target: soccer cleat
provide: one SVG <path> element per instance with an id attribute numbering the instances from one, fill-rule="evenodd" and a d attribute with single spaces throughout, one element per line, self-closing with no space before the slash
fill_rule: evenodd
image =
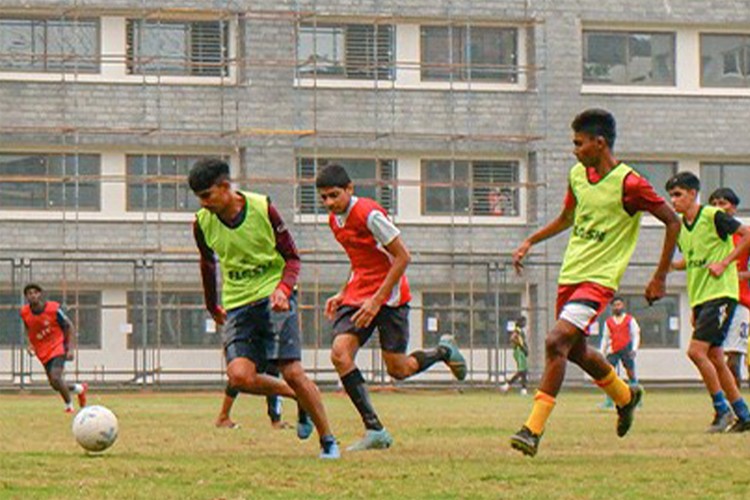
<path id="1" fill-rule="evenodd" d="M 712 422 L 706 432 L 711 434 L 718 433 L 728 432 L 731 427 L 733 427 L 734 421 L 734 415 L 730 410 L 721 414 L 716 413 Z"/>
<path id="2" fill-rule="evenodd" d="M 527 396 L 528 394 L 528 392 L 526 388 L 522 388 L 520 391 L 520 395 L 523 396 Z"/>
<path id="3" fill-rule="evenodd" d="M 467 373 L 467 369 L 466 362 L 463 356 L 460 352 L 453 336 L 448 334 L 440 336 L 439 346 L 445 347 L 449 352 L 449 356 L 446 363 L 457 380 L 465 380 Z"/>
<path id="4" fill-rule="evenodd" d="M 609 409 L 614 408 L 614 403 L 612 399 L 608 397 L 601 403 L 597 406 L 601 409 Z"/>
<path id="5" fill-rule="evenodd" d="M 512 448 L 520 451 L 525 455 L 533 457 L 536 455 L 541 437 L 542 436 L 532 432 L 529 428 L 524 425 L 519 431 L 510 438 Z"/>
<path id="6" fill-rule="evenodd" d="M 750 420 L 744 421 L 737 419 L 731 426 L 727 427 L 725 432 L 730 433 L 739 433 L 746 432 L 750 431 Z"/>
<path id="7" fill-rule="evenodd" d="M 332 440 L 327 440 L 321 443 L 321 450 L 319 458 L 324 459 L 339 459 L 341 455 L 340 450 L 338 444 L 335 439 L 330 439 Z"/>
<path id="8" fill-rule="evenodd" d="M 618 418 L 617 423 L 617 434 L 619 437 L 623 437 L 627 434 L 633 423 L 635 411 L 641 401 L 644 391 L 641 385 L 630 387 L 631 393 L 631 401 L 622 407 L 617 407 Z"/>
<path id="9" fill-rule="evenodd" d="M 298 438 L 302 440 L 308 439 L 312 433 L 314 428 L 313 423 L 309 415 L 305 411 L 300 411 L 298 420 L 296 428 Z"/>
<path id="10" fill-rule="evenodd" d="M 86 406 L 87 402 L 87 397 L 88 385 L 85 381 L 81 384 L 82 386 L 82 391 L 78 394 L 77 395 L 78 402 L 80 407 L 82 408 Z"/>
<path id="11" fill-rule="evenodd" d="M 65 407 L 64 412 L 67 414 L 71 414 L 75 413 L 75 409 L 72 407 Z"/>
<path id="12" fill-rule="evenodd" d="M 348 447 L 346 451 L 361 451 L 373 449 L 387 449 L 393 444 L 393 438 L 385 428 L 379 430 L 367 430 L 364 437 L 360 440 Z"/>
<path id="13" fill-rule="evenodd" d="M 500 392 L 505 393 L 509 392 L 510 388 L 510 385 L 506 382 L 507 383 L 503 383 L 499 388 Z"/>

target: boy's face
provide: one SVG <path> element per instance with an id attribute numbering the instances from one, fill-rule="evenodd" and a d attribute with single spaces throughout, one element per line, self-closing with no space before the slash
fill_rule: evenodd
<path id="1" fill-rule="evenodd" d="M 599 164 L 607 148 L 606 140 L 600 136 L 593 136 L 584 132 L 575 132 L 573 137 L 574 153 L 579 162 L 588 167 L 595 167 Z"/>
<path id="2" fill-rule="evenodd" d="M 231 186 L 229 182 L 225 180 L 219 182 L 204 190 L 195 192 L 194 193 L 199 200 L 201 207 L 215 214 L 221 213 L 231 202 Z"/>
<path id="3" fill-rule="evenodd" d="M 612 302 L 612 310 L 613 314 L 618 316 L 621 315 L 624 311 L 624 302 L 620 300 L 616 300 Z"/>
<path id="4" fill-rule="evenodd" d="M 729 216 L 734 216 L 736 212 L 736 206 L 731 203 L 727 200 L 722 198 L 716 198 L 711 201 L 711 205 L 723 209 Z"/>
<path id="5" fill-rule="evenodd" d="M 347 187 L 343 188 L 339 187 L 326 187 L 318 189 L 318 193 L 324 205 L 328 211 L 337 214 L 341 214 L 345 213 L 353 193 L 353 185 L 350 183 Z"/>
<path id="6" fill-rule="evenodd" d="M 697 196 L 697 191 L 692 189 L 688 189 L 681 187 L 674 187 L 669 192 L 670 199 L 675 211 L 682 214 L 686 213 L 691 206 L 696 202 Z"/>
<path id="7" fill-rule="evenodd" d="M 42 292 L 35 288 L 31 288 L 26 292 L 25 297 L 30 306 L 35 307 L 39 305 L 42 300 Z"/>

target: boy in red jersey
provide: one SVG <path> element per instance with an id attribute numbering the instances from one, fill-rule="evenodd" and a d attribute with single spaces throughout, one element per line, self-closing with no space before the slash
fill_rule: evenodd
<path id="1" fill-rule="evenodd" d="M 621 364 L 624 368 L 628 377 L 628 384 L 634 387 L 638 384 L 635 359 L 640 343 L 640 327 L 636 319 L 631 315 L 625 312 L 625 303 L 623 297 L 613 297 L 611 304 L 612 314 L 605 322 L 600 346 L 600 350 L 606 357 L 608 362 L 616 369 Z M 602 407 L 609 408 L 614 406 L 612 399 L 608 397 Z"/>
<path id="2" fill-rule="evenodd" d="M 355 363 L 356 353 L 367 341 L 377 326 L 384 361 L 389 375 L 395 379 L 402 380 L 425 370 L 439 361 L 446 363 L 456 378 L 462 381 L 466 375 L 466 363 L 451 335 L 444 335 L 436 348 L 406 354 L 409 333 L 408 320 L 410 290 L 405 274 L 411 255 L 400 237 L 400 232 L 388 218 L 386 211 L 374 200 L 354 196 L 353 184 L 346 170 L 339 165 L 329 165 L 320 171 L 316 179 L 316 187 L 323 203 L 329 211 L 329 224 L 335 237 L 347 253 L 351 264 L 351 275 L 341 291 L 327 300 L 325 314 L 333 322 L 334 337 L 331 356 L 344 388 L 361 416 L 366 430 L 364 438 L 348 448 L 352 451 L 389 448 L 393 440 L 380 421 L 370 401 L 364 378 Z"/>
<path id="3" fill-rule="evenodd" d="M 742 357 L 747 355 L 748 339 L 748 326 L 750 319 L 750 273 L 748 269 L 749 251 L 741 252 L 736 261 L 739 280 L 739 300 L 727 333 L 727 337 L 723 345 L 727 363 L 734 376 L 738 389 L 741 385 Z M 735 217 L 740 200 L 736 193 L 731 188 L 719 188 L 709 195 L 709 204 L 722 209 L 731 217 Z M 734 233 L 732 237 L 735 246 L 737 246 L 741 238 L 738 233 Z"/>
<path id="4" fill-rule="evenodd" d="M 86 406 L 87 384 L 66 384 L 63 373 L 65 362 L 74 360 L 75 340 L 76 336 L 72 321 L 67 317 L 57 302 L 44 300 L 42 288 L 37 284 L 30 283 L 24 287 L 24 297 L 28 303 L 21 308 L 20 314 L 27 332 L 30 345 L 29 351 L 34 353 L 45 368 L 50 386 L 60 394 L 65 404 L 65 413 L 73 413 L 74 409 L 70 395 L 76 393 L 80 407 Z"/>
<path id="5" fill-rule="evenodd" d="M 519 274 L 523 268 L 522 261 L 533 245 L 550 238 L 572 227 L 558 282 L 557 321 L 545 340 L 546 359 L 544 371 L 530 416 L 520 430 L 511 437 L 511 446 L 529 456 L 537 454 L 539 442 L 563 382 L 568 359 L 577 364 L 614 400 L 618 411 L 617 434 L 622 438 L 631 427 L 635 410 L 642 396 L 642 389 L 637 385 L 633 390 L 622 380 L 600 352 L 587 344 L 588 329 L 613 297 L 637 242 L 641 212 L 648 211 L 665 224 L 667 229 L 658 266 L 646 288 L 645 297 L 650 303 L 664 297 L 666 278 L 680 229 L 680 222 L 672 208 L 656 194 L 651 185 L 631 168 L 615 159 L 613 151 L 616 135 L 615 119 L 608 111 L 590 108 L 580 114 L 572 121 L 574 153 L 579 163 L 572 167 L 568 176 L 568 189 L 562 212 L 557 218 L 527 238 L 513 254 L 514 265 Z"/>

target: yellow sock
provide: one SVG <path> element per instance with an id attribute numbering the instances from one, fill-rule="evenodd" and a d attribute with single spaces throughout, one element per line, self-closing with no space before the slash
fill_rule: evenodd
<path id="1" fill-rule="evenodd" d="M 555 398 L 541 391 L 537 391 L 534 400 L 532 411 L 525 424 L 525 426 L 535 434 L 541 435 L 544 430 L 547 421 L 554 407 L 556 402 Z"/>
<path id="2" fill-rule="evenodd" d="M 618 377 L 613 367 L 608 375 L 601 379 L 594 382 L 614 401 L 617 406 L 621 407 L 627 405 L 631 399 L 631 392 L 630 388 L 622 379 Z"/>

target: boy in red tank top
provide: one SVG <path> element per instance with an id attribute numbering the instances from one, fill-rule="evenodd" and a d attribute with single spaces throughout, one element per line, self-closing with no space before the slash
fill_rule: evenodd
<path id="1" fill-rule="evenodd" d="M 409 332 L 408 320 L 410 289 L 404 273 L 410 261 L 410 253 L 400 237 L 400 232 L 389 219 L 385 210 L 374 200 L 353 196 L 353 185 L 347 171 L 339 165 L 329 165 L 320 171 L 316 179 L 316 187 L 323 203 L 329 211 L 329 224 L 336 239 L 346 251 L 351 264 L 351 272 L 348 280 L 339 293 L 327 300 L 325 314 L 333 322 L 334 337 L 331 357 L 344 388 L 361 416 L 366 430 L 364 438 L 348 448 L 352 451 L 389 448 L 393 440 L 380 421 L 370 401 L 364 378 L 354 362 L 356 354 L 377 328 L 384 362 L 391 377 L 402 380 L 421 372 L 441 361 L 447 364 L 456 378 L 462 381 L 466 375 L 466 363 L 451 335 L 444 335 L 435 349 L 415 351 L 407 356 Z"/>
<path id="2" fill-rule="evenodd" d="M 611 300 L 611 309 L 612 315 L 606 319 L 601 342 L 600 349 L 610 364 L 616 368 L 621 364 L 627 373 L 629 386 L 634 387 L 638 385 L 635 360 L 637 350 L 640 344 L 640 326 L 633 316 L 625 312 L 625 303 L 622 297 L 616 296 Z M 612 399 L 607 397 L 603 407 L 610 408 L 614 406 Z"/>
<path id="3" fill-rule="evenodd" d="M 20 314 L 27 332 L 29 343 L 29 352 L 35 354 L 44 367 L 51 387 L 59 393 L 65 403 L 65 413 L 73 413 L 74 409 L 71 398 L 71 394 L 77 394 L 80 407 L 86 406 L 87 384 L 66 384 L 63 373 L 65 362 L 74 360 L 75 340 L 76 336 L 72 321 L 65 314 L 58 302 L 44 300 L 42 287 L 34 283 L 24 286 L 24 296 L 27 302 L 20 310 Z"/>

